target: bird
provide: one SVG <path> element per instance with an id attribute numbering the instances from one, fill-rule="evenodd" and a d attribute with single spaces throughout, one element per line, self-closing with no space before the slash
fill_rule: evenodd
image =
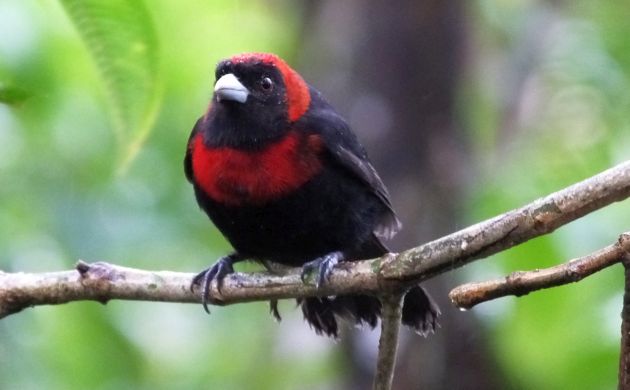
<path id="1" fill-rule="evenodd" d="M 234 272 L 233 264 L 245 260 L 302 268 L 302 281 L 314 272 L 317 288 L 327 283 L 332 272 L 339 263 L 379 257 L 390 252 L 383 242 L 400 230 L 402 225 L 393 208 L 388 191 L 371 163 L 365 150 L 348 124 L 318 90 L 308 84 L 302 76 L 277 55 L 270 53 L 242 53 L 220 61 L 216 66 L 214 92 L 207 111 L 196 122 L 188 139 L 184 163 L 185 176 L 193 186 L 196 202 L 232 246 L 234 250 L 194 277 L 190 288 L 201 287 L 206 311 L 210 284 L 215 280 L 219 288 L 226 275 Z M 338 338 L 341 318 L 353 324 L 375 327 L 381 314 L 381 303 L 376 296 L 358 294 L 299 298 L 297 302 L 301 308 L 305 319 L 317 334 Z M 435 302 L 421 286 L 415 285 L 408 290 L 403 301 L 402 323 L 424 336 L 436 329 L 440 312 Z M 272 312 L 279 319 L 276 302 L 272 301 Z"/>

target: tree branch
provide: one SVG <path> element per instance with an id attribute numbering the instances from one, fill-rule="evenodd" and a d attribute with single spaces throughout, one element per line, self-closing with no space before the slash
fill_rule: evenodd
<path id="1" fill-rule="evenodd" d="M 630 233 L 623 233 L 615 244 L 606 247 L 586 256 L 575 259 L 563 264 L 548 268 L 529 271 L 516 271 L 501 279 L 494 280 L 477 283 L 469 283 L 457 287 L 449 293 L 449 297 L 455 306 L 464 309 L 469 309 L 480 303 L 510 295 L 521 296 L 533 291 L 576 282 L 594 273 L 617 263 L 630 254 Z"/>
<path id="2" fill-rule="evenodd" d="M 195 274 L 166 271 L 149 271 L 119 266 L 103 262 L 89 264 L 79 260 L 75 270 L 45 273 L 5 273 L 0 271 L 0 318 L 20 311 L 25 308 L 40 305 L 65 303 L 82 300 L 92 300 L 104 303 L 111 299 L 187 303 L 201 303 L 199 288 L 191 292 L 190 285 Z M 304 284 L 300 278 L 300 269 L 294 269 L 284 276 L 266 273 L 234 273 L 225 277 L 220 293 L 214 283 L 210 291 L 213 304 L 222 305 L 243 302 L 292 298 L 305 296 L 328 295 L 379 291 L 407 287 L 405 283 L 381 280 L 377 276 L 378 268 L 372 268 L 377 261 L 365 261 L 354 263 L 343 263 L 337 266 L 329 282 L 318 289 L 310 279 Z"/>
<path id="3" fill-rule="evenodd" d="M 374 390 L 387 390 L 391 389 L 394 374 L 398 343 L 398 336 L 401 322 L 402 312 L 402 306 L 404 294 L 398 293 L 394 293 L 381 296 L 382 309 L 381 322 L 381 333 L 380 337 L 377 364 L 373 387 Z"/>
<path id="4" fill-rule="evenodd" d="M 527 241 L 531 239 L 551 232 L 561 226 L 614 202 L 628 198 L 630 194 L 630 161 L 626 161 L 606 171 L 522 207 L 469 227 L 447 236 L 401 253 L 384 264 L 382 271 L 384 277 L 390 279 L 409 279 L 424 280 L 449 270 L 460 267 L 475 260 L 486 257 Z"/>
<path id="5" fill-rule="evenodd" d="M 339 264 L 331 275 L 330 282 L 318 290 L 313 283 L 302 283 L 297 269 L 283 276 L 261 273 L 251 274 L 235 273 L 226 277 L 220 294 L 214 285 L 211 290 L 214 304 L 227 304 L 251 301 L 292 298 L 319 295 L 323 296 L 353 293 L 375 293 L 400 289 L 527 241 L 532 238 L 551 232 L 560 226 L 602 207 L 630 196 L 630 162 L 625 162 L 608 170 L 518 209 L 511 211 L 397 255 L 392 254 L 376 259 Z M 34 274 L 22 273 L 0 273 L 0 318 L 31 306 L 63 303 L 80 300 L 94 300 L 104 302 L 114 299 L 179 302 L 200 302 L 200 291 L 190 292 L 189 287 L 193 274 L 163 271 L 155 272 L 134 269 L 102 263 L 88 264 L 80 262 L 75 271 Z"/>
<path id="6" fill-rule="evenodd" d="M 625 256 L 622 262 L 624 266 L 625 274 L 625 285 L 622 311 L 621 338 L 621 342 L 619 366 L 619 373 L 618 390 L 630 390 L 630 256 Z"/>

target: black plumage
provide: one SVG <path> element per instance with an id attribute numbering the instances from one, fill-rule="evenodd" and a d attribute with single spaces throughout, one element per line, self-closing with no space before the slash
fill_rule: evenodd
<path id="1" fill-rule="evenodd" d="M 309 86 L 279 58 L 268 54 L 239 55 L 217 66 L 217 79 L 222 79 L 207 115 L 198 120 L 191 134 L 184 163 L 186 175 L 193 185 L 198 203 L 234 248 L 234 254 L 223 258 L 196 278 L 194 283 L 206 285 L 214 279 L 221 279 L 233 270 L 232 263 L 246 259 L 263 262 L 274 262 L 318 272 L 317 283 L 324 283 L 337 262 L 379 257 L 389 251 L 380 240 L 390 238 L 402 227 L 393 210 L 387 189 L 369 161 L 366 153 L 344 120 L 316 90 Z M 363 295 L 298 299 L 305 317 L 317 333 L 338 336 L 337 317 L 345 317 L 358 324 L 376 325 L 381 306 L 377 298 Z M 434 329 L 440 311 L 423 289 L 417 285 L 408 292 L 404 302 L 403 323 L 424 334 Z"/>

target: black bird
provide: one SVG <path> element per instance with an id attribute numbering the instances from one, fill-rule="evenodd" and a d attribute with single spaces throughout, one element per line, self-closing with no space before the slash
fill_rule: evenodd
<path id="1" fill-rule="evenodd" d="M 337 263 L 379 257 L 389 251 L 380 239 L 390 239 L 402 226 L 392 207 L 387 189 L 369 161 L 366 153 L 345 121 L 325 100 L 319 92 L 305 83 L 301 76 L 276 55 L 261 53 L 249 53 L 232 57 L 217 64 L 213 99 L 206 114 L 198 120 L 189 139 L 184 165 L 187 178 L 193 184 L 198 204 L 233 246 L 234 251 L 194 278 L 193 285 L 203 285 L 205 309 L 209 285 L 215 278 L 219 284 L 226 275 L 233 272 L 233 263 L 247 259 L 303 267 L 303 277 L 312 270 L 317 271 L 316 284 L 322 286 Z M 304 316 L 317 333 L 335 337 L 338 333 L 337 317 L 345 317 L 357 324 L 368 324 L 373 329 L 381 312 L 381 303 L 376 297 L 365 295 L 299 298 Z M 421 286 L 413 286 L 404 297 L 402 323 L 424 335 L 434 330 L 440 311 Z"/>

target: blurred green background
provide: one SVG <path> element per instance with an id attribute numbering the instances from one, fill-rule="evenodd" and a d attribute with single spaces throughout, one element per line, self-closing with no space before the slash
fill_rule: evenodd
<path id="1" fill-rule="evenodd" d="M 449 213 L 439 218 L 440 203 L 431 200 L 433 180 L 402 183 L 395 174 L 382 173 L 401 215 L 411 218 L 420 195 L 429 197 L 418 206 L 418 219 L 405 221 L 408 235 L 397 250 L 519 206 L 627 159 L 630 137 L 630 2 L 456 1 L 445 8 L 430 0 L 422 12 L 400 19 L 400 26 L 437 23 L 454 34 L 432 52 L 416 50 L 412 36 L 440 43 L 438 32 L 427 37 L 387 22 L 382 2 L 247 1 L 155 0 L 148 1 L 0 0 L 0 270 L 38 272 L 68 269 L 78 260 L 103 260 L 132 267 L 198 272 L 230 248 L 197 207 L 181 166 L 189 130 L 207 106 L 211 94 L 214 64 L 220 59 L 245 51 L 272 51 L 282 56 L 324 93 L 355 128 L 381 172 L 434 172 L 442 189 L 458 189 Z M 311 333 L 291 301 L 281 304 L 284 321 L 276 325 L 263 302 L 214 309 L 208 317 L 199 306 L 115 301 L 104 306 L 92 302 L 31 309 L 0 321 L 0 389 L 101 389 L 142 388 L 299 389 L 360 388 L 369 382 L 377 333 L 358 329 L 345 335 L 348 341 L 334 342 Z M 628 227 L 628 202 L 606 208 L 539 239 L 430 283 L 444 313 L 443 329 L 427 340 L 404 333 L 396 388 L 421 388 L 414 375 L 433 378 L 423 388 L 610 389 L 616 385 L 623 270 L 616 265 L 577 284 L 484 304 L 467 313 L 450 307 L 445 293 L 459 282 L 493 278 L 510 272 L 549 266 L 609 245 Z M 437 92 L 417 91 L 404 101 L 406 112 L 445 113 L 438 119 L 398 127 L 400 103 L 377 94 L 392 86 L 398 98 L 423 74 Z M 435 75 L 409 66 L 405 72 L 388 64 L 396 57 L 402 70 L 412 58 L 426 65 L 443 56 L 452 64 Z M 389 145 L 411 143 L 412 138 L 429 145 L 416 153 L 426 160 L 409 163 Z M 373 33 L 375 42 L 384 42 L 386 56 L 368 55 Z M 468 372 L 464 366 L 481 356 L 486 369 Z M 450 91 L 444 112 L 431 108 L 446 90 Z M 447 120 L 455 136 L 446 140 L 439 126 Z M 469 328 L 450 338 L 455 323 Z M 452 364 L 447 350 L 455 350 L 460 363 Z M 474 349 L 462 345 L 474 339 Z"/>

